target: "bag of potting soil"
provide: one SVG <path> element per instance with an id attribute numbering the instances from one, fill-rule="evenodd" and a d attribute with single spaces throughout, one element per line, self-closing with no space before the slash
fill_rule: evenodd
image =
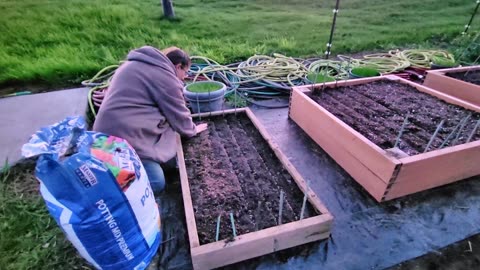
<path id="1" fill-rule="evenodd" d="M 82 256 L 98 269 L 143 269 L 147 267 L 157 250 L 161 240 L 159 212 L 145 170 L 133 149 L 125 140 L 97 132 L 86 131 L 84 118 L 70 117 L 54 125 L 42 129 L 32 136 L 29 142 L 22 147 L 22 154 L 26 157 L 39 156 L 36 168 L 36 176 L 40 183 L 40 190 L 50 213 Z"/>

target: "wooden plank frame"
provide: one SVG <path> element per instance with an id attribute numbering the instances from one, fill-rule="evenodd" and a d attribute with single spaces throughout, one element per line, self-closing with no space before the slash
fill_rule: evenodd
<path id="1" fill-rule="evenodd" d="M 305 93 L 317 88 L 319 92 L 326 88 L 364 84 L 379 80 L 389 80 L 411 85 L 419 91 L 429 94 L 450 103 L 475 111 L 480 113 L 480 107 L 466 101 L 392 75 L 376 77 L 333 82 L 322 84 L 294 87 L 291 92 L 289 112 L 289 117 L 295 122 L 344 169 L 379 202 L 385 201 L 446 184 L 480 174 L 480 140 L 415 155 L 402 157 L 380 148 L 308 97 Z"/>
<path id="2" fill-rule="evenodd" d="M 328 238 L 330 234 L 333 218 L 327 209 L 316 195 L 307 185 L 303 178 L 282 152 L 250 109 L 246 108 L 240 108 L 208 113 L 196 114 L 192 117 L 205 117 L 229 114 L 246 114 L 261 134 L 285 168 L 290 174 L 302 192 L 307 194 L 308 200 L 317 212 L 317 216 L 304 219 L 237 236 L 231 240 L 224 240 L 202 245 L 199 241 L 189 183 L 182 146 L 181 138 L 177 133 L 177 153 L 183 199 L 193 267 L 195 270 L 212 269 L 263 255 L 307 243 Z"/>
<path id="3" fill-rule="evenodd" d="M 478 85 L 453 78 L 446 75 L 448 73 L 456 73 L 470 71 L 475 71 L 480 70 L 480 65 L 475 66 L 461 67 L 427 71 L 426 78 L 424 84 L 425 86 L 444 93 L 458 98 L 473 104 L 480 107 L 480 85 Z"/>

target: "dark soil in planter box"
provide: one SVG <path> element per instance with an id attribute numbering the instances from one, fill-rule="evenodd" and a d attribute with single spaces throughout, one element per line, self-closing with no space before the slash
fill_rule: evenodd
<path id="1" fill-rule="evenodd" d="M 446 102 L 428 94 L 419 91 L 409 85 L 397 82 L 383 80 L 365 84 L 334 88 L 327 88 L 308 94 L 312 99 L 345 123 L 363 135 L 368 139 L 383 149 L 388 149 L 393 147 L 405 117 L 410 113 L 409 121 L 403 133 L 398 147 L 406 153 L 410 155 L 422 153 L 441 120 L 446 120 L 429 149 L 430 151 L 438 148 L 462 119 L 471 113 L 470 117 L 458 137 L 457 144 L 465 143 L 480 116 L 480 114 Z M 471 142 L 480 138 L 479 129 Z M 446 145 L 452 144 L 452 138 Z"/>
<path id="2" fill-rule="evenodd" d="M 232 230 L 229 213 L 233 211 L 237 235 L 239 235 L 267 228 L 277 225 L 279 206 L 280 190 L 284 191 L 285 195 L 282 218 L 282 224 L 299 220 L 304 194 L 300 191 L 294 180 L 286 170 L 248 117 L 243 112 L 229 115 L 210 117 L 200 122 L 208 122 L 208 130 L 191 139 L 184 141 L 183 146 L 197 228 L 201 245 L 215 242 L 215 237 L 217 218 L 221 213 L 221 223 L 219 239 L 226 239 L 232 237 Z M 305 217 L 316 215 L 310 204 L 306 210 Z"/>
<path id="3" fill-rule="evenodd" d="M 450 77 L 467 82 L 478 85 L 480 85 L 480 70 L 474 70 L 467 72 L 468 71 L 464 72 L 446 73 L 446 76 Z"/>

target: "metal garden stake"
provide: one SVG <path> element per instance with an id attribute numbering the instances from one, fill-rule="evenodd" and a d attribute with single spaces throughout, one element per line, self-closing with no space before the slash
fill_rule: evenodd
<path id="1" fill-rule="evenodd" d="M 215 241 L 218 241 L 219 239 L 220 222 L 221 220 L 221 214 L 219 214 L 217 220 L 216 228 L 216 232 Z"/>
<path id="2" fill-rule="evenodd" d="M 476 124 L 470 134 L 466 142 L 466 143 L 470 142 L 474 135 L 475 135 L 476 131 L 480 124 L 480 119 L 478 120 L 477 120 Z"/>
<path id="3" fill-rule="evenodd" d="M 279 211 L 278 223 L 279 225 L 282 224 L 282 216 L 283 208 L 284 194 L 283 189 L 280 193 Z"/>
<path id="4" fill-rule="evenodd" d="M 424 153 L 428 151 L 429 148 L 433 142 L 436 137 L 438 133 L 442 127 L 444 123 L 444 120 L 442 120 L 437 127 L 434 133 L 430 139 L 424 151 Z"/>
<path id="5" fill-rule="evenodd" d="M 233 234 L 233 236 L 236 237 L 237 235 L 235 225 L 233 214 L 231 211 L 230 216 L 231 223 Z"/>
<path id="6" fill-rule="evenodd" d="M 397 147 L 401 137 L 408 122 L 408 118 L 410 117 L 410 113 L 408 113 L 404 120 L 404 121 L 400 130 L 396 139 L 394 146 L 394 148 Z"/>

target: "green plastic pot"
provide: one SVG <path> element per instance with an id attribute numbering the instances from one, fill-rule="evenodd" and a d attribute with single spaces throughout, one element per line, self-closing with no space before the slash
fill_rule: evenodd
<path id="1" fill-rule="evenodd" d="M 369 67 L 357 67 L 355 68 L 354 68 L 349 71 L 349 77 L 354 79 L 357 78 L 375 77 L 381 75 L 379 71 L 376 69 Z"/>

